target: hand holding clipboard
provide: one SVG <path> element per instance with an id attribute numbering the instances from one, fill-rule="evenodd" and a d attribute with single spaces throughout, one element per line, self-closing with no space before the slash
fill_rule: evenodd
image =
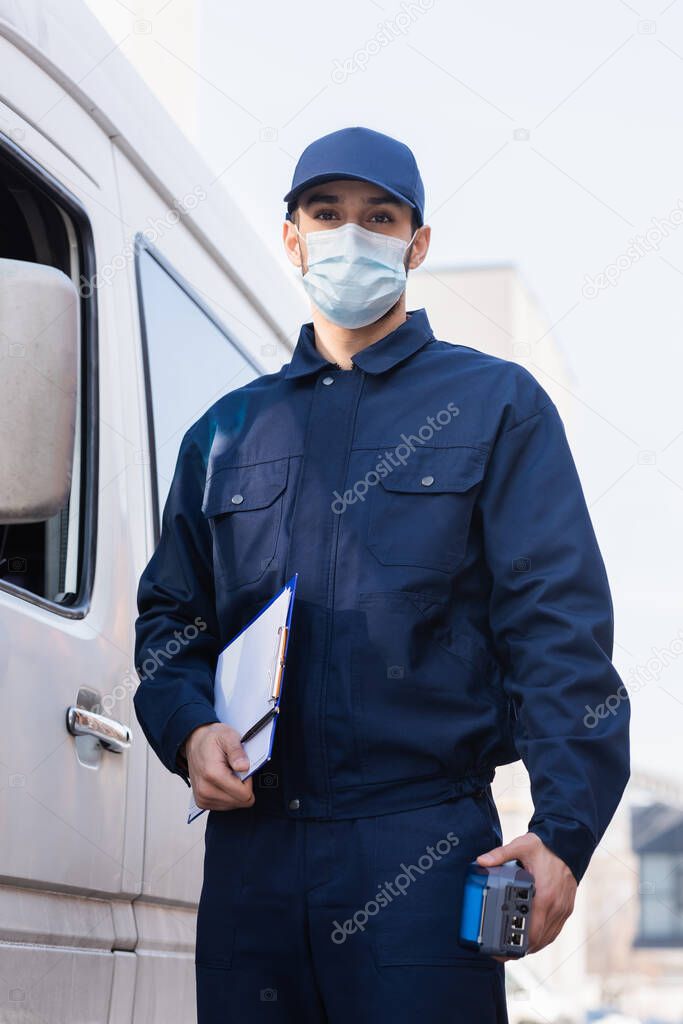
<path id="1" fill-rule="evenodd" d="M 297 576 L 296 572 L 287 583 L 229 643 L 220 654 L 217 663 L 214 686 L 214 705 L 218 719 L 238 731 L 250 762 L 248 770 L 235 772 L 239 778 L 245 779 L 262 767 L 271 757 L 276 724 L 279 711 L 286 655 Z M 196 805 L 192 793 L 187 820 L 188 824 L 204 811 Z"/>

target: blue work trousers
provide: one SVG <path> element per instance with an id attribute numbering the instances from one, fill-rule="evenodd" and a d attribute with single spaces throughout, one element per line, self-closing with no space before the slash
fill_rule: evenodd
<path id="1" fill-rule="evenodd" d="M 469 861 L 500 843 L 500 822 L 488 789 L 413 810 L 345 820 L 299 819 L 266 813 L 255 805 L 247 810 L 209 813 L 206 830 L 204 876 L 197 921 L 196 964 L 198 1024 L 286 1024 L 470 1024 L 507 1024 L 503 964 L 460 946 L 457 938 L 465 870 Z"/>

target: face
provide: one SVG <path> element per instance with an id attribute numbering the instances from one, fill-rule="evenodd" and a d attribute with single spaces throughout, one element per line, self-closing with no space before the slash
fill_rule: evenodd
<path id="1" fill-rule="evenodd" d="M 355 223 L 368 230 L 401 238 L 407 242 L 413 236 L 412 207 L 385 192 L 383 188 L 361 181 L 340 179 L 313 186 L 301 193 L 297 210 L 292 215 L 301 235 L 316 231 L 333 229 L 348 223 Z M 286 220 L 283 229 L 283 238 L 287 254 L 291 262 L 305 273 L 307 269 L 306 241 L 299 236 L 291 221 Z M 425 225 L 419 229 L 406 255 L 406 269 L 414 269 L 424 260 L 429 245 L 430 228 Z"/>

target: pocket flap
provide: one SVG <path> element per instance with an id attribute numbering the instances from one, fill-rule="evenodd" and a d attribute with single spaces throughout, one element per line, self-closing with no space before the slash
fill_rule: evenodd
<path id="1" fill-rule="evenodd" d="M 459 445 L 445 448 L 418 448 L 409 455 L 405 464 L 392 468 L 386 477 L 379 478 L 383 488 L 388 491 L 426 494 L 444 492 L 464 492 L 482 480 L 485 466 L 485 449 L 467 445 Z M 384 451 L 380 457 L 384 458 Z"/>
<path id="2" fill-rule="evenodd" d="M 230 466 L 217 468 L 206 483 L 202 506 L 203 516 L 210 517 L 223 513 L 245 511 L 267 507 L 280 495 L 285 488 L 287 481 L 289 458 L 284 458 L 272 461 L 240 466 Z"/>

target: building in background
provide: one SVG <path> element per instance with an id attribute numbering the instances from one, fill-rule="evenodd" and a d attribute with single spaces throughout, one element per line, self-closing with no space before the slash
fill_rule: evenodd
<path id="1" fill-rule="evenodd" d="M 196 6 L 179 3 L 164 17 L 165 4 L 160 0 L 128 0 L 124 3 L 111 3 L 107 0 L 84 0 L 147 85 L 164 105 L 168 113 L 191 141 L 198 146 L 201 77 L 197 72 L 200 62 L 202 19 Z M 154 27 L 158 17 L 163 31 Z"/>
<path id="2" fill-rule="evenodd" d="M 571 394 L 575 383 L 568 363 L 552 335 L 551 329 L 537 302 L 514 265 L 486 265 L 422 269 L 409 275 L 407 293 L 408 308 L 426 307 L 431 324 L 437 337 L 480 349 L 493 355 L 518 362 L 532 372 L 555 402 L 569 431 L 576 408 Z"/>
<path id="3" fill-rule="evenodd" d="M 624 798 L 589 869 L 587 892 L 589 904 L 587 941 L 589 970 L 599 978 L 603 1003 L 615 1005 L 646 1020 L 683 1022 L 683 788 L 659 776 L 634 771 Z"/>

